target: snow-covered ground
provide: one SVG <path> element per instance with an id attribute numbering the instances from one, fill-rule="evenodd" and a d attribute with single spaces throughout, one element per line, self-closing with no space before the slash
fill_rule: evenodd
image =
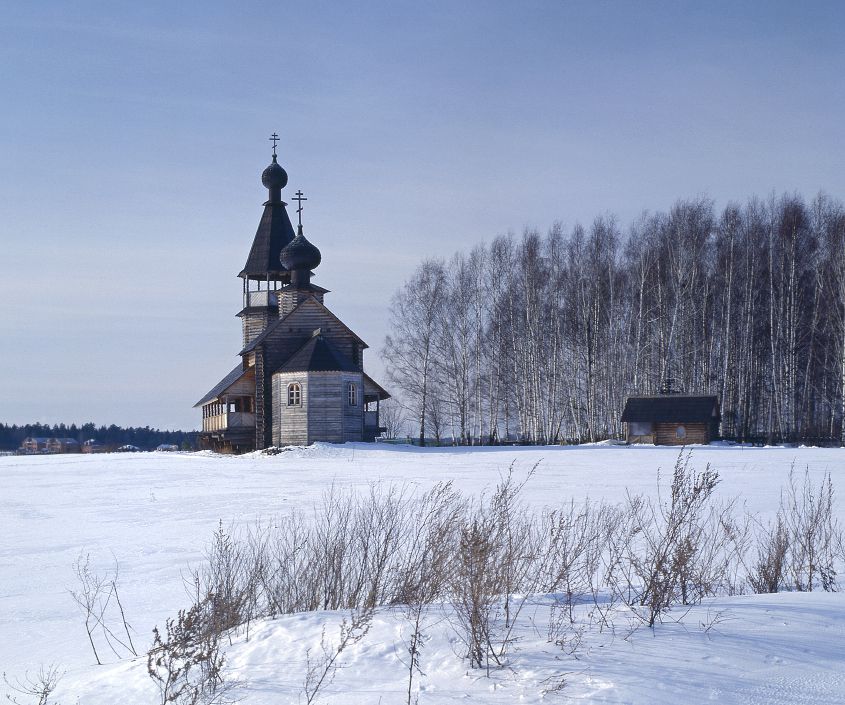
<path id="1" fill-rule="evenodd" d="M 95 666 L 80 615 L 67 590 L 75 587 L 74 564 L 87 553 L 97 570 L 120 564 L 120 595 L 140 647 L 148 648 L 152 627 L 188 604 L 183 578 L 190 564 L 197 564 L 218 522 L 239 526 L 312 506 L 328 486 L 363 486 L 375 480 L 423 489 L 448 478 L 464 493 L 474 495 L 493 486 L 513 461 L 519 475 L 540 462 L 535 475 L 525 487 L 523 500 L 539 508 L 587 497 L 621 502 L 627 491 L 655 495 L 658 467 L 667 478 L 679 451 L 668 448 L 597 446 L 560 448 L 420 449 L 352 444 L 295 449 L 276 456 L 221 457 L 208 454 L 114 454 L 94 456 L 0 457 L 0 669 L 13 678 L 53 662 L 67 671 L 55 698 L 66 704 L 155 703 L 156 689 L 146 674 L 145 659 L 121 662 L 106 652 L 107 666 Z M 546 641 L 548 602 L 539 598 L 527 613 L 537 617 L 523 623 L 513 668 L 489 677 L 467 669 L 450 626 L 431 610 L 431 638 L 423 654 L 420 702 L 449 703 L 461 698 L 479 702 L 552 699 L 606 703 L 845 703 L 845 601 L 839 593 L 785 594 L 712 599 L 693 609 L 680 624 L 666 623 L 651 631 L 589 633 L 576 661 Z M 322 632 L 332 639 L 343 616 L 335 612 L 291 615 L 258 625 L 248 642 L 239 637 L 227 652 L 229 666 L 242 683 L 236 695 L 249 705 L 300 702 L 306 649 L 318 649 Z M 765 518 L 773 516 L 792 465 L 817 481 L 830 471 L 837 495 L 836 515 L 845 522 L 845 451 L 837 449 L 741 448 L 710 446 L 693 449 L 693 464 L 701 470 L 709 462 L 723 478 L 716 492 L 723 498 L 740 497 L 746 509 Z M 399 613 L 380 609 L 366 638 L 343 655 L 343 665 L 320 702 L 354 703 L 404 702 L 407 673 L 402 650 L 404 622 Z M 559 692 L 543 694 L 563 676 L 566 684 Z"/>

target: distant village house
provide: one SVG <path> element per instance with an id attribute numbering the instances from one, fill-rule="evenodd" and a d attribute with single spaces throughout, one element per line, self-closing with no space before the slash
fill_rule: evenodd
<path id="1" fill-rule="evenodd" d="M 43 453 L 47 453 L 47 445 L 50 439 L 47 437 L 26 437 L 22 443 L 21 449 L 23 452 L 28 454 Z"/>
<path id="2" fill-rule="evenodd" d="M 21 452 L 28 454 L 46 454 L 75 453 L 80 452 L 80 444 L 74 438 L 26 437 L 22 443 L 21 448 Z"/>
<path id="3" fill-rule="evenodd" d="M 90 454 L 91 453 L 103 453 L 107 451 L 105 444 L 95 439 L 90 439 L 85 441 L 82 445 L 82 452 Z"/>
<path id="4" fill-rule="evenodd" d="M 48 444 L 48 453 L 76 453 L 80 452 L 80 444 L 76 439 L 70 438 L 51 438 Z"/>

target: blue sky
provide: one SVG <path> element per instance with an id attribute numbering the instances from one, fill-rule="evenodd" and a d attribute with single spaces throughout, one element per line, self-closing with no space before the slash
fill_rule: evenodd
<path id="1" fill-rule="evenodd" d="M 200 421 L 190 406 L 235 363 L 239 340 L 240 272 L 256 228 L 265 194 L 259 176 L 269 160 L 269 133 L 280 133 L 279 159 L 290 175 L 287 197 L 300 187 L 309 198 L 304 215 L 306 234 L 324 253 L 315 281 L 331 290 L 326 303 L 372 346 L 364 360 L 378 378 L 390 296 L 423 257 L 445 256 L 503 232 L 581 221 L 611 211 L 624 227 L 644 210 L 666 210 L 677 198 L 708 194 L 721 208 L 728 200 L 785 191 L 845 197 L 845 47 L 845 3 L 563 2 L 513 2 L 2 3 L 0 15 L 0 244 L 0 421 L 94 422 L 192 428 Z"/>

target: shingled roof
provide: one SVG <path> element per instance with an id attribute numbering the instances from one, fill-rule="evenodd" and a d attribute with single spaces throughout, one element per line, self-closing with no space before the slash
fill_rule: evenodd
<path id="1" fill-rule="evenodd" d="M 287 273 L 280 261 L 281 250 L 294 239 L 295 235 L 283 201 L 269 201 L 264 204 L 264 209 L 246 264 L 238 276 L 251 279 L 264 279 L 269 275 L 271 279 L 281 277 Z"/>
<path id="2" fill-rule="evenodd" d="M 333 345 L 320 334 L 316 333 L 275 372 L 337 371 L 360 372 L 359 368 L 349 360 Z"/>
<path id="3" fill-rule="evenodd" d="M 632 396 L 627 399 L 621 421 L 628 422 L 683 423 L 708 422 L 719 418 L 719 405 L 718 398 L 714 395 L 691 395 L 670 394 L 654 396 Z"/>
<path id="4" fill-rule="evenodd" d="M 368 375 L 364 373 L 364 378 L 365 394 L 375 392 L 375 393 L 379 400 L 385 400 L 391 398 L 391 395 Z"/>
<path id="5" fill-rule="evenodd" d="M 243 368 L 243 364 L 240 363 L 219 382 L 200 400 L 194 405 L 194 409 L 217 397 L 229 387 L 237 381 L 242 375 L 246 373 Z"/>
<path id="6" fill-rule="evenodd" d="M 369 347 L 367 344 L 322 303 L 312 296 L 299 303 L 294 309 L 287 314 L 275 320 L 271 323 L 254 339 L 238 353 L 242 355 L 255 349 L 271 336 L 276 329 L 288 324 L 292 318 L 301 308 L 311 305 L 315 305 L 352 336 L 365 349 Z M 313 287 L 315 291 L 319 289 L 318 287 Z"/>

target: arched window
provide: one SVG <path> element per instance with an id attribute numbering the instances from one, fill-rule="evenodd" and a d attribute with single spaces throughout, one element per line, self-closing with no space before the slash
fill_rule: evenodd
<path id="1" fill-rule="evenodd" d="M 358 406 L 358 394 L 357 385 L 351 381 L 347 386 L 348 394 L 348 404 L 351 406 Z"/>
<path id="2" fill-rule="evenodd" d="M 301 406 L 301 387 L 299 383 L 292 383 L 288 385 L 288 406 Z"/>
<path id="3" fill-rule="evenodd" d="M 676 428 L 676 435 L 677 439 L 681 440 L 686 438 L 686 430 L 684 426 L 681 425 Z"/>

